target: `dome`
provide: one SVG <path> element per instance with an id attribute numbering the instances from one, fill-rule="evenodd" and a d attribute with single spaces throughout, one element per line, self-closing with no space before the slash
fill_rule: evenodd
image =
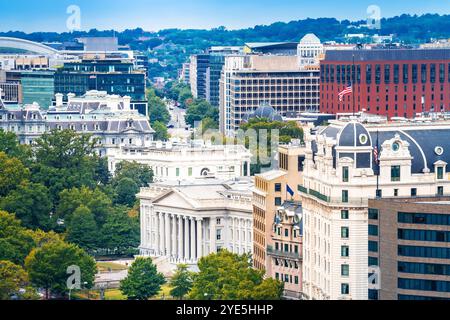
<path id="1" fill-rule="evenodd" d="M 319 38 L 314 34 L 312 33 L 308 33 L 300 40 L 300 44 L 321 44 L 321 42 Z"/>
<path id="2" fill-rule="evenodd" d="M 255 118 L 259 119 L 264 118 L 269 120 L 270 121 L 281 121 L 283 120 L 281 116 L 277 113 L 273 107 L 266 103 L 263 103 L 261 106 L 256 109 L 253 113 L 244 115 L 243 120 L 244 122 L 248 122 L 249 119 Z"/>
<path id="3" fill-rule="evenodd" d="M 338 139 L 338 146 L 353 147 L 366 147 L 371 146 L 371 139 L 369 133 L 365 127 L 361 124 L 356 122 L 350 122 L 340 131 Z"/>

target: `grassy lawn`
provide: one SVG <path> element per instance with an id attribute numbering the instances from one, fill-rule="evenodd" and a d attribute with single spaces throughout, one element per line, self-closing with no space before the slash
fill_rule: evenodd
<path id="1" fill-rule="evenodd" d="M 100 272 L 117 271 L 125 270 L 128 268 L 125 266 L 117 263 L 109 262 L 97 262 L 98 271 Z"/>
<path id="2" fill-rule="evenodd" d="M 105 291 L 105 300 L 126 300 L 126 296 L 123 295 L 119 289 L 109 289 Z"/>

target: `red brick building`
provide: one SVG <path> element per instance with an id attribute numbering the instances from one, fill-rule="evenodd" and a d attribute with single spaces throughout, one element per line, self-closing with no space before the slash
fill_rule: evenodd
<path id="1" fill-rule="evenodd" d="M 325 58 L 321 63 L 321 74 L 320 111 L 324 113 L 345 113 L 363 111 L 374 114 L 383 115 L 390 117 L 406 117 L 410 118 L 421 112 L 436 111 L 450 111 L 450 49 L 373 49 L 371 50 L 345 50 L 327 51 Z M 339 101 L 338 94 L 351 83 L 353 83 L 354 98 L 351 93 L 345 96 L 342 102 Z"/>

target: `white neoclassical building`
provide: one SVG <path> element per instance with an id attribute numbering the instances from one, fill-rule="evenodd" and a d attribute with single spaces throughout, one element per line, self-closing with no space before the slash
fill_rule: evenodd
<path id="1" fill-rule="evenodd" d="M 108 165 L 111 173 L 115 172 L 117 164 L 123 161 L 136 162 L 150 166 L 153 170 L 154 174 L 154 179 L 156 182 L 176 180 L 182 181 L 187 180 L 191 181 L 199 178 L 212 177 L 224 180 L 237 178 L 250 175 L 251 152 L 241 145 L 215 145 L 209 144 L 203 141 L 196 140 L 189 143 L 178 143 L 155 141 L 146 146 L 123 146 L 119 149 L 109 150 L 108 155 Z"/>
<path id="2" fill-rule="evenodd" d="M 319 60 L 324 52 L 324 46 L 316 35 L 310 33 L 307 34 L 301 39 L 297 49 L 297 54 L 300 68 L 319 67 Z"/>
<path id="3" fill-rule="evenodd" d="M 306 154 L 303 175 L 303 184 L 298 186 L 302 203 L 304 228 L 303 243 L 303 289 L 306 296 L 311 299 L 367 299 L 370 291 L 368 274 L 377 268 L 379 261 L 369 256 L 378 251 L 379 241 L 369 241 L 369 235 L 378 235 L 375 227 L 369 228 L 368 217 L 369 213 L 368 199 L 378 197 L 383 198 L 437 196 L 450 194 L 450 177 L 449 173 L 450 153 L 450 123 L 442 121 L 427 123 L 401 123 L 363 124 L 356 122 L 331 121 L 329 126 L 319 128 L 314 132 L 305 131 Z M 375 146 L 379 154 L 379 167 L 375 161 L 374 152 Z"/>
<path id="4" fill-rule="evenodd" d="M 250 179 L 225 182 L 214 179 L 202 179 L 195 182 L 180 183 L 176 182 L 156 183 L 147 188 L 142 188 L 138 196 L 140 200 L 141 237 L 140 254 L 144 256 L 159 257 L 167 257 L 171 264 L 185 263 L 194 266 L 201 257 L 225 249 L 238 254 L 252 253 L 253 228 L 252 218 L 251 191 L 252 184 Z"/>

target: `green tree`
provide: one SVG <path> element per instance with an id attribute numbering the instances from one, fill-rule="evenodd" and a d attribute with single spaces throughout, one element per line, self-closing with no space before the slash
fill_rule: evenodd
<path id="1" fill-rule="evenodd" d="M 21 226 L 20 220 L 16 219 L 15 216 L 4 211 L 0 211 L 0 260 L 7 260 L 19 265 L 23 264 L 26 257 L 35 245 L 35 243 L 31 233 Z"/>
<path id="2" fill-rule="evenodd" d="M 219 119 L 219 112 L 218 108 L 213 107 L 212 105 L 205 100 L 195 100 L 192 104 L 188 106 L 186 113 L 186 123 L 192 126 L 197 122 L 201 121 L 206 118 L 211 118 L 214 122 L 218 123 Z"/>
<path id="3" fill-rule="evenodd" d="M 99 176 L 98 163 L 99 159 L 95 152 L 95 148 L 97 141 L 89 135 L 79 134 L 71 130 L 55 130 L 48 133 L 44 133 L 36 142 L 34 153 L 35 161 L 32 167 L 32 178 L 34 182 L 41 183 L 48 187 L 55 203 L 59 201 L 58 195 L 65 189 L 70 189 L 76 187 L 87 186 L 93 188 L 102 182 L 95 179 Z"/>
<path id="4" fill-rule="evenodd" d="M 4 152 L 0 152 L 0 197 L 5 196 L 11 191 L 17 188 L 20 184 L 28 179 L 30 175 L 29 171 L 23 164 L 19 159 L 12 157 L 8 157 Z"/>
<path id="5" fill-rule="evenodd" d="M 139 193 L 139 187 L 135 181 L 133 179 L 129 178 L 122 178 L 122 179 L 118 181 L 116 188 L 115 187 L 116 197 L 115 202 L 118 204 L 127 206 L 132 207 L 136 201 L 136 194 Z"/>
<path id="6" fill-rule="evenodd" d="M 25 268 L 28 272 L 32 284 L 39 288 L 45 289 L 47 300 L 52 292 L 63 296 L 70 290 L 67 286 L 67 281 L 68 277 L 67 270 L 68 266 L 78 266 L 80 269 L 81 283 L 86 288 L 91 288 L 94 282 L 95 276 L 97 270 L 95 261 L 80 248 L 73 244 L 69 244 L 61 241 L 45 243 L 42 247 L 33 249 L 25 261 Z"/>
<path id="7" fill-rule="evenodd" d="M 92 190 L 86 187 L 82 187 L 80 188 L 74 188 L 62 191 L 60 195 L 60 200 L 56 212 L 58 217 L 63 218 L 67 224 L 70 224 L 70 220 L 76 209 L 82 205 L 86 206 L 91 212 L 94 215 L 96 222 L 99 226 L 103 224 L 106 218 L 106 217 L 112 206 L 112 202 L 110 198 L 98 188 Z"/>
<path id="8" fill-rule="evenodd" d="M 93 215 L 90 209 L 83 205 L 82 205 L 76 209 L 73 214 L 69 224 L 67 227 L 67 241 L 68 241 L 77 245 L 83 249 L 88 251 L 96 248 L 98 243 L 98 238 L 99 234 L 97 225 Z"/>
<path id="9" fill-rule="evenodd" d="M 20 266 L 13 263 L 9 261 L 2 260 L 0 263 L 0 300 L 9 300 L 12 295 L 18 295 L 20 289 L 23 289 L 28 286 L 28 275 L 24 269 Z"/>
<path id="10" fill-rule="evenodd" d="M 189 297 L 195 300 L 211 299 L 212 300 L 254 300 L 264 296 L 264 298 L 269 300 L 276 299 L 281 299 L 283 284 L 277 280 L 263 279 L 264 273 L 263 271 L 253 269 L 250 256 L 246 254 L 242 255 L 238 255 L 222 249 L 219 253 L 200 258 L 198 265 L 200 272 L 195 276 L 193 287 Z M 264 294 L 260 293 L 259 290 L 265 290 Z M 277 282 L 272 284 L 273 280 Z"/>
<path id="11" fill-rule="evenodd" d="M 45 230 L 49 230 L 51 227 L 51 221 L 50 214 L 52 210 L 52 204 L 48 189 L 41 184 L 27 182 L 20 185 L 17 189 L 10 192 L 8 196 L 0 200 L 0 208 L 8 212 L 13 213 L 21 220 L 23 226 L 27 228 L 35 229 L 39 228 Z"/>
<path id="12" fill-rule="evenodd" d="M 171 296 L 172 296 L 181 300 L 191 291 L 193 284 L 193 274 L 188 269 L 187 265 L 183 264 L 178 264 L 177 269 L 170 282 L 172 288 L 170 292 Z"/>
<path id="13" fill-rule="evenodd" d="M 145 258 L 139 257 L 134 261 L 129 270 L 127 277 L 120 282 L 120 291 L 130 300 L 147 300 L 160 292 L 162 285 L 166 283 L 164 275 L 158 272 L 156 267 L 150 258 Z"/>
<path id="14" fill-rule="evenodd" d="M 164 141 L 168 140 L 169 138 L 168 130 L 166 125 L 163 123 L 159 121 L 155 121 L 152 126 L 155 131 L 154 138 L 155 140 Z"/>
<path id="15" fill-rule="evenodd" d="M 158 121 L 166 125 L 170 120 L 170 114 L 167 109 L 167 107 L 163 100 L 157 96 L 155 91 L 153 88 L 149 88 L 147 92 L 148 106 L 150 118 L 150 122 L 152 125 L 157 121 Z"/>
<path id="16" fill-rule="evenodd" d="M 10 157 L 18 158 L 23 163 L 28 165 L 31 158 L 31 150 L 30 146 L 26 145 L 21 145 L 18 140 L 16 135 L 12 132 L 6 132 L 2 129 L 0 129 L 0 152 L 3 152 Z"/>
<path id="17" fill-rule="evenodd" d="M 117 254 L 124 254 L 135 253 L 136 249 L 139 245 L 140 241 L 140 230 L 139 217 L 130 217 L 127 212 L 128 208 L 119 206 L 112 210 L 110 214 L 108 214 L 106 221 L 101 230 L 101 239 L 102 247 Z"/>
<path id="18" fill-rule="evenodd" d="M 113 184 L 117 185 L 120 180 L 124 178 L 128 178 L 134 180 L 139 187 L 146 187 L 153 182 L 153 172 L 150 166 L 134 162 L 123 161 L 117 164 Z"/>

